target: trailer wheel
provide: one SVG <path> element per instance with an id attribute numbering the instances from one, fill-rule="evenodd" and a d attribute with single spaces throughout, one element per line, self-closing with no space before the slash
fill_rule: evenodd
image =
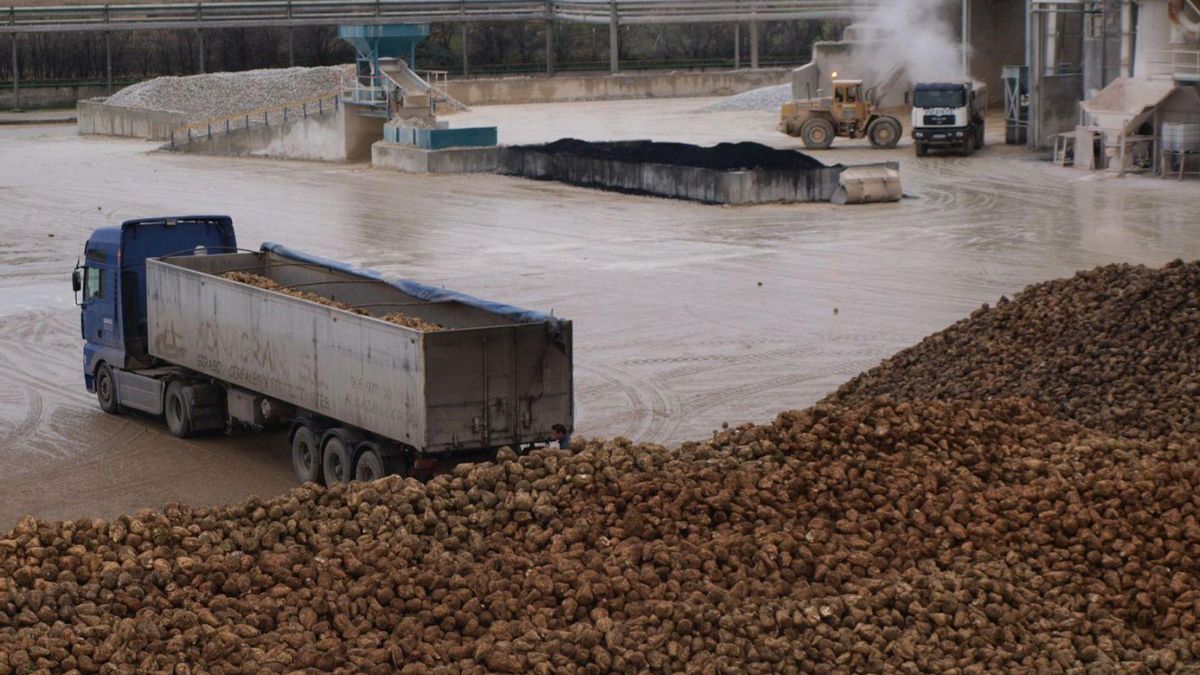
<path id="1" fill-rule="evenodd" d="M 357 460 L 355 472 L 355 480 L 365 482 L 379 479 L 387 475 L 383 460 L 379 453 L 375 450 L 368 449 L 362 452 Z"/>
<path id="2" fill-rule="evenodd" d="M 306 425 L 301 425 L 293 432 L 291 447 L 293 470 L 296 478 L 300 483 L 313 482 L 321 482 L 321 469 L 320 452 L 311 429 Z"/>
<path id="3" fill-rule="evenodd" d="M 322 452 L 322 465 L 324 478 L 327 485 L 332 485 L 338 483 L 348 483 L 351 478 L 350 454 L 344 442 L 339 436 L 331 434 L 327 436 Z"/>
<path id="4" fill-rule="evenodd" d="M 898 120 L 892 117 L 887 116 L 877 118 L 871 122 L 868 128 L 868 139 L 872 146 L 881 149 L 890 149 L 896 147 L 902 132 L 902 128 Z"/>
<path id="5" fill-rule="evenodd" d="M 171 434 L 179 438 L 185 438 L 191 435 L 192 431 L 191 424 L 191 411 L 186 399 L 183 394 L 183 386 L 178 382 L 172 382 L 168 385 L 164 399 L 164 415 L 167 427 Z"/>
<path id="6" fill-rule="evenodd" d="M 107 363 L 102 363 L 96 372 L 94 386 L 100 408 L 105 412 L 111 414 L 119 414 L 121 410 L 117 401 L 115 381 L 111 368 Z"/>
<path id="7" fill-rule="evenodd" d="M 832 123 L 822 118 L 816 118 L 806 121 L 801 128 L 801 138 L 806 148 L 815 149 L 827 149 L 832 145 L 835 134 Z"/>

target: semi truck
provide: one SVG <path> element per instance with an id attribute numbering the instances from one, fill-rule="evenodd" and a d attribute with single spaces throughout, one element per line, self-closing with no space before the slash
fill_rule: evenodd
<path id="1" fill-rule="evenodd" d="M 986 85 L 972 81 L 955 82 L 928 82 L 918 83 L 914 86 L 911 124 L 916 156 L 925 156 L 930 148 L 936 148 L 956 150 L 967 156 L 984 145 L 984 118 L 987 108 Z"/>
<path id="2" fill-rule="evenodd" d="M 503 445 L 518 449 L 553 440 L 558 424 L 569 432 L 573 426 L 572 325 L 568 320 L 364 269 L 266 242 L 257 250 L 238 249 L 232 219 L 226 216 L 189 216 L 132 220 L 93 231 L 71 277 L 82 317 L 84 383 L 106 413 L 136 411 L 163 418 L 169 431 L 177 436 L 285 427 L 296 479 L 327 483 L 374 479 L 391 474 L 427 477 L 461 462 L 491 459 Z M 417 319 L 415 328 L 390 321 L 398 313 Z M 253 285 L 233 272 L 266 282 Z"/>

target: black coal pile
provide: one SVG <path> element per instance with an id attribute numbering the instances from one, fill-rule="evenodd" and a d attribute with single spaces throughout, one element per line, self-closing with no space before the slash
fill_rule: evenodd
<path id="1" fill-rule="evenodd" d="M 709 147 L 680 143 L 647 141 L 589 142 L 576 139 L 562 139 L 548 144 L 519 146 L 524 149 L 556 155 L 569 155 L 591 159 L 635 163 L 653 163 L 720 170 L 780 169 L 789 170 L 820 169 L 826 165 L 803 153 L 792 150 L 781 150 L 753 142 L 723 143 Z"/>
<path id="2" fill-rule="evenodd" d="M 1200 436 L 1200 262 L 1175 262 L 1161 269 L 1116 264 L 1077 274 L 1073 278 L 1032 285 L 1010 300 L 1002 297 L 996 307 L 983 306 L 969 317 L 899 353 L 841 387 L 828 401 L 854 405 L 883 394 L 905 400 L 934 399 L 986 400 L 1014 396 L 1026 397 L 1049 405 L 1057 416 L 1125 437 L 1146 438 L 1171 435 Z"/>

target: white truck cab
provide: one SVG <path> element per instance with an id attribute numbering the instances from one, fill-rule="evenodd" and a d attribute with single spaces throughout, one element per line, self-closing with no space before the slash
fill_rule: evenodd
<path id="1" fill-rule="evenodd" d="M 914 88 L 911 127 L 917 156 L 924 156 L 930 147 L 954 149 L 967 156 L 984 145 L 984 117 L 987 107 L 986 90 L 983 84 L 970 81 L 951 82 L 917 83 Z"/>

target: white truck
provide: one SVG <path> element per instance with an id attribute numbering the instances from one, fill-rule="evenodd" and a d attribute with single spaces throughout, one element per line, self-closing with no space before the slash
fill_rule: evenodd
<path id="1" fill-rule="evenodd" d="M 984 145 L 984 118 L 987 108 L 986 84 L 972 81 L 917 83 L 914 88 L 911 126 L 916 156 L 925 156 L 930 148 L 940 148 L 956 150 L 967 156 Z"/>

